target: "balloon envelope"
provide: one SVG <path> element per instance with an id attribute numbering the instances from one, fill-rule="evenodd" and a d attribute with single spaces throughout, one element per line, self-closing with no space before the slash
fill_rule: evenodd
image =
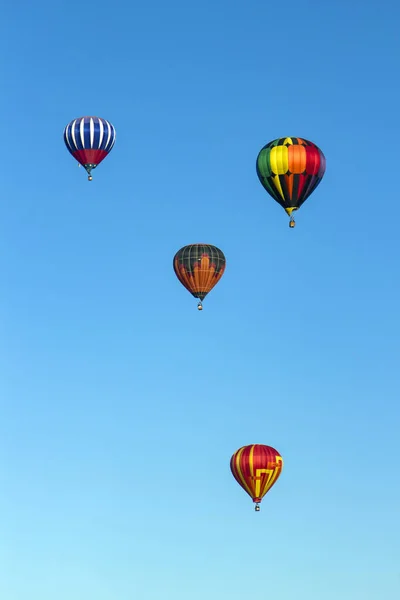
<path id="1" fill-rule="evenodd" d="M 115 143 L 116 137 L 116 132 L 114 126 L 109 122 L 103 118 L 92 116 L 85 116 L 73 120 L 65 127 L 64 134 L 64 141 L 68 150 L 72 155 L 86 170 L 90 174 L 91 170 L 97 167 L 111 151 Z"/>
<path id="2" fill-rule="evenodd" d="M 324 154 L 314 143 L 302 138 L 292 137 L 290 138 L 281 138 L 271 141 L 262 148 L 258 155 L 256 165 L 257 174 L 261 183 L 265 189 L 285 210 L 289 215 L 300 207 L 320 183 L 324 175 L 326 167 L 326 162 Z"/>
<path id="3" fill-rule="evenodd" d="M 193 244 L 182 247 L 175 255 L 173 261 L 173 266 L 176 276 L 185 288 L 196 298 L 202 301 L 211 290 L 220 280 L 225 270 L 226 262 L 225 256 L 221 250 L 215 246 L 206 244 Z"/>
<path id="4" fill-rule="evenodd" d="M 259 444 L 252 444 L 238 449 L 231 457 L 230 467 L 233 475 L 239 484 L 250 496 L 255 503 L 260 503 L 265 494 L 269 491 L 276 482 L 279 477 L 283 467 L 283 460 L 280 454 L 272 447 Z"/>

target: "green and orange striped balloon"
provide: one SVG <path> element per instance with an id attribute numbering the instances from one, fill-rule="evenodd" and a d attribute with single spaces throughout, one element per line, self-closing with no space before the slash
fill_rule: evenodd
<path id="1" fill-rule="evenodd" d="M 258 154 L 256 165 L 257 175 L 262 185 L 275 201 L 279 203 L 291 218 L 291 223 L 295 224 L 291 212 L 298 210 L 320 183 L 324 175 L 326 167 L 326 160 L 323 153 L 316 144 L 305 139 L 296 137 L 288 137 L 274 140 L 265 145 Z"/>
<path id="2" fill-rule="evenodd" d="M 259 512 L 259 504 L 264 496 L 276 482 L 280 475 L 283 467 L 283 460 L 280 454 L 273 448 L 269 446 L 258 444 L 251 444 L 253 445 L 244 446 L 237 450 L 231 458 L 230 467 L 233 475 L 239 484 L 250 496 L 256 505 L 255 510 Z"/>

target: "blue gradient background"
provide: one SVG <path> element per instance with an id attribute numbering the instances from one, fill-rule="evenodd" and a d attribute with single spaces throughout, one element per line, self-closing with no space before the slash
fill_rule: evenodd
<path id="1" fill-rule="evenodd" d="M 399 5 L 395 2 L 226 2 L 83 3 L 66 1 L 4 4 L 1 26 L 2 94 L 0 261 L 0 597 L 6 600 L 245 600 L 384 600 L 400 598 L 399 367 L 399 230 L 396 216 L 399 130 L 398 37 Z M 296 215 L 297 227 L 291 232 L 286 214 L 263 190 L 254 171 L 257 152 L 268 141 L 285 135 L 301 136 L 316 142 L 326 154 L 327 170 L 321 185 Z M 195 301 L 174 277 L 171 258 L 182 245 L 202 241 L 220 246 L 227 256 L 227 271 L 198 314 Z M 263 501 L 260 514 L 229 472 L 229 459 L 238 446 L 262 442 L 276 447 L 286 460 L 282 477 Z M 62 129 L 71 119 L 87 114 L 103 116 L 117 127 L 117 143 L 90 183 L 64 147 Z"/>

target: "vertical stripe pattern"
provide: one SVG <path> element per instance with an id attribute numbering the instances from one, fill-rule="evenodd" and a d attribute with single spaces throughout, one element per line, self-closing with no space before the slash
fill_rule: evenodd
<path id="1" fill-rule="evenodd" d="M 116 132 L 114 126 L 106 120 L 98 117 L 88 117 L 81 117 L 72 121 L 65 127 L 64 134 L 64 141 L 69 151 L 73 154 L 78 150 L 103 150 L 108 154 L 115 144 L 116 136 Z"/>
<path id="2" fill-rule="evenodd" d="M 68 150 L 77 161 L 84 166 L 90 169 L 95 168 L 111 151 L 114 146 L 116 139 L 116 132 L 114 126 L 107 120 L 99 117 L 91 116 L 85 116 L 73 120 L 64 128 L 64 141 Z"/>
<path id="3" fill-rule="evenodd" d="M 244 446 L 236 451 L 231 457 L 230 466 L 232 474 L 241 487 L 245 490 L 255 503 L 259 503 L 276 482 L 279 477 L 283 467 L 283 460 L 280 454 L 272 447 L 259 444 Z"/>
<path id="4" fill-rule="evenodd" d="M 304 139 L 291 137 L 293 138 L 281 138 L 271 141 L 262 148 L 257 157 L 256 168 L 258 177 L 265 190 L 285 209 L 298 209 L 318 186 L 324 175 L 326 167 L 326 162 L 324 154 L 314 143 Z"/>

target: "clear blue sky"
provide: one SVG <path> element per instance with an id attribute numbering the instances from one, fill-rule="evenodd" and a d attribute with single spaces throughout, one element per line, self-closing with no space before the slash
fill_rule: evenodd
<path id="1" fill-rule="evenodd" d="M 399 139 L 398 28 L 400 10 L 397 2 L 227 2 L 83 2 L 9 2 L 3 9 L 0 38 L 2 62 L 2 108 L 0 256 L 1 279 L 0 312 L 0 597 L 5 600 L 321 600 L 391 600 L 400 597 L 399 226 L 398 214 Z M 262 189 L 254 168 L 259 149 L 268 141 L 288 134 L 315 141 L 325 153 L 328 165 L 324 181 L 296 215 L 297 227 L 290 231 L 286 214 Z M 218 245 L 228 257 L 226 273 L 198 313 L 195 299 L 179 284 L 172 269 L 172 256 L 183 245 L 199 241 Z M 260 514 L 230 474 L 229 461 L 234 450 L 248 443 L 267 443 L 281 451 L 285 464 L 280 480 L 264 499 Z M 102 116 L 114 124 L 118 136 L 113 151 L 94 173 L 92 184 L 64 147 L 62 132 L 69 120 L 87 114 Z"/>

